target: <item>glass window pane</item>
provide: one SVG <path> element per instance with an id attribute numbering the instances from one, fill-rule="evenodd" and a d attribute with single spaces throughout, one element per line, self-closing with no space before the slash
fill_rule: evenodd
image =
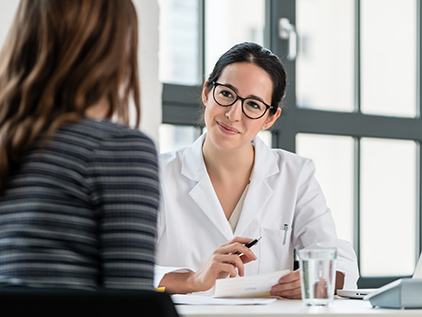
<path id="1" fill-rule="evenodd" d="M 416 115 L 416 72 L 417 66 L 416 62 L 417 24 L 417 7 L 416 0 L 361 0 L 361 102 L 362 112 L 373 114 L 401 116 L 408 116 L 412 117 Z"/>
<path id="2" fill-rule="evenodd" d="M 360 230 L 361 275 L 366 276 L 411 275 L 414 269 L 415 261 L 415 232 L 416 220 L 415 216 L 416 204 L 416 145 L 414 141 L 409 141 L 363 138 L 361 142 L 361 197 Z"/>
<path id="3" fill-rule="evenodd" d="M 296 151 L 299 155 L 310 158 L 314 161 L 316 168 L 316 177 L 321 186 L 326 197 L 328 206 L 331 210 L 336 226 L 337 233 L 340 238 L 353 243 L 353 214 L 354 206 L 353 201 L 354 141 L 352 137 L 320 135 L 310 134 L 298 134 L 296 137 Z"/>
<path id="4" fill-rule="evenodd" d="M 229 49 L 234 45 L 241 42 L 248 41 L 255 42 L 263 45 L 265 18 L 265 0 L 205 0 L 205 76 L 208 77 L 220 55 Z"/>
<path id="5" fill-rule="evenodd" d="M 179 84 L 194 85 L 198 84 L 200 76 L 199 77 L 198 28 L 198 19 L 199 15 L 198 0 L 158 0 L 160 8 L 160 39 L 159 43 L 160 47 L 159 56 L 159 78 L 163 82 Z"/>
<path id="6" fill-rule="evenodd" d="M 296 0 L 296 28 L 299 40 L 299 52 L 296 62 L 296 89 L 297 103 L 299 107 L 339 111 L 354 111 L 354 0 Z"/>
<path id="7" fill-rule="evenodd" d="M 186 126 L 166 124 L 161 124 L 159 128 L 159 152 L 162 153 L 169 152 L 184 147 L 190 146 L 196 139 L 200 133 L 200 128 L 192 126 Z"/>

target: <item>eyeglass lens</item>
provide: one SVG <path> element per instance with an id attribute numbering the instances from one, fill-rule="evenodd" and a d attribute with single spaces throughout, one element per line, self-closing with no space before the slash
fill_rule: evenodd
<path id="1" fill-rule="evenodd" d="M 233 104 L 237 100 L 238 96 L 236 92 L 226 86 L 220 85 L 215 86 L 214 95 L 215 100 L 219 105 L 224 106 L 229 106 Z M 259 118 L 265 113 L 267 109 L 266 105 L 262 102 L 256 99 L 247 98 L 242 102 L 243 110 L 248 117 L 253 118 Z"/>

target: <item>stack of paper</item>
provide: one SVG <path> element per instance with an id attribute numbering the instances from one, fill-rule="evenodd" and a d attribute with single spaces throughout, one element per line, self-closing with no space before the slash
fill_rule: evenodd
<path id="1" fill-rule="evenodd" d="M 290 272 L 289 270 L 275 272 L 266 274 L 242 277 L 230 278 L 217 280 L 215 288 L 207 292 L 203 292 L 184 295 L 173 295 L 172 299 L 175 304 L 200 305 L 256 305 L 269 304 L 276 300 L 275 298 L 262 298 L 265 297 L 269 297 L 271 288 L 273 285 L 277 284 L 279 279 L 284 275 Z"/>
<path id="2" fill-rule="evenodd" d="M 217 280 L 215 288 L 214 298 L 215 297 L 266 297 L 270 296 L 270 291 L 272 286 L 278 284 L 279 279 L 286 274 L 290 272 L 290 270 L 284 270 L 271 273 L 249 276 L 233 278 L 223 279 Z"/>

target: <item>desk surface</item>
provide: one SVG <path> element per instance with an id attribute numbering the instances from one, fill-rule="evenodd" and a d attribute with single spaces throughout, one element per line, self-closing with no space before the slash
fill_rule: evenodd
<path id="1" fill-rule="evenodd" d="M 422 309 L 410 309 L 404 310 L 388 309 L 372 308 L 369 301 L 357 300 L 338 299 L 334 300 L 332 307 L 307 307 L 299 300 L 278 300 L 271 304 L 267 305 L 222 306 L 207 306 L 185 305 L 176 305 L 176 309 L 181 317 L 222 317 L 245 316 L 250 317 L 254 316 L 259 317 L 293 316 L 297 317 L 304 316 L 311 314 L 317 314 L 333 316 L 357 316 L 361 317 L 378 315 L 385 316 L 405 315 L 422 316 Z"/>

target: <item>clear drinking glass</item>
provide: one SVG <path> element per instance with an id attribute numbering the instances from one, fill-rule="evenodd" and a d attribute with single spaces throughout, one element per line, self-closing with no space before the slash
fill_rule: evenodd
<path id="1" fill-rule="evenodd" d="M 330 306 L 334 297 L 335 279 L 336 269 L 337 249 L 304 249 L 298 251 L 300 266 L 301 287 L 302 293 L 302 299 L 306 306 Z"/>

